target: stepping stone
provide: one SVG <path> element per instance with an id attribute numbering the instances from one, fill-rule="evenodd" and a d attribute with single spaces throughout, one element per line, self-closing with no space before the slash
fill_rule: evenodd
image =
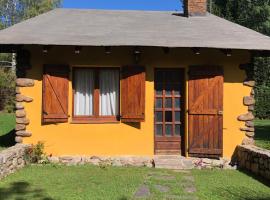
<path id="1" fill-rule="evenodd" d="M 188 186 L 184 188 L 184 191 L 188 193 L 195 193 L 197 191 L 195 187 L 196 186 Z"/>
<path id="2" fill-rule="evenodd" d="M 155 189 L 163 193 L 169 192 L 170 188 L 167 186 L 158 185 L 154 185 Z"/>
<path id="3" fill-rule="evenodd" d="M 145 185 L 143 185 L 139 187 L 134 196 L 136 198 L 145 198 L 150 196 L 151 194 L 149 188 Z"/>
<path id="4" fill-rule="evenodd" d="M 176 170 L 172 170 L 175 172 L 187 174 L 190 174 L 191 172 L 192 171 L 184 170 L 180 170 L 174 169 Z"/>
<path id="5" fill-rule="evenodd" d="M 153 176 L 153 178 L 160 180 L 174 180 L 177 179 L 173 176 L 168 176 L 170 175 L 166 176 L 165 175 L 161 176 Z"/>

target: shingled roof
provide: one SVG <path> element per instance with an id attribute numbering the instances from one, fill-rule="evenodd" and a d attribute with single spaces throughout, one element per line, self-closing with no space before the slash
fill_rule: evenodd
<path id="1" fill-rule="evenodd" d="M 204 17 L 189 17 L 189 18 L 174 14 L 174 12 L 146 11 L 123 11 L 101 10 L 63 9 L 56 9 L 49 12 L 15 25 L 0 32 L 0 44 L 51 45 L 66 45 L 89 46 L 145 46 L 168 47 L 196 47 L 234 49 L 263 50 L 270 50 L 270 38 L 259 33 L 210 14 Z"/>

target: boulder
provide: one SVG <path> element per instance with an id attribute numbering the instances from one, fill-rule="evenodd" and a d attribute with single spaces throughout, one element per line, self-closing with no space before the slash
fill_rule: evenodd
<path id="1" fill-rule="evenodd" d="M 16 86 L 23 87 L 30 87 L 34 86 L 34 80 L 33 79 L 23 78 L 17 78 L 16 82 Z"/>
<path id="2" fill-rule="evenodd" d="M 246 86 L 253 87 L 255 86 L 255 81 L 253 80 L 247 80 L 249 81 L 244 81 L 244 83 L 242 83 Z"/>
<path id="3" fill-rule="evenodd" d="M 33 98 L 25 96 L 21 94 L 16 94 L 16 101 L 19 102 L 32 102 L 33 100 Z"/>
<path id="4" fill-rule="evenodd" d="M 245 124 L 247 127 L 254 127 L 254 122 L 252 121 L 246 121 Z"/>
<path id="5" fill-rule="evenodd" d="M 16 123 L 19 124 L 23 124 L 28 125 L 30 122 L 30 120 L 24 117 L 22 118 L 16 118 Z"/>
<path id="6" fill-rule="evenodd" d="M 23 138 L 19 136 L 16 136 L 15 138 L 15 142 L 18 143 L 22 143 L 23 142 Z"/>
<path id="7" fill-rule="evenodd" d="M 243 127 L 239 129 L 242 131 L 251 132 L 255 132 L 255 128 L 253 127 Z"/>
<path id="8" fill-rule="evenodd" d="M 255 132 L 250 132 L 246 131 L 245 133 L 247 137 L 252 137 L 252 139 L 255 135 Z"/>
<path id="9" fill-rule="evenodd" d="M 21 109 L 23 110 L 16 110 L 16 116 L 17 118 L 21 118 L 26 116 L 26 114 L 25 110 Z"/>
<path id="10" fill-rule="evenodd" d="M 250 105 L 249 107 L 248 105 L 248 111 L 254 111 L 255 109 L 254 105 Z"/>
<path id="11" fill-rule="evenodd" d="M 28 131 L 17 131 L 16 134 L 18 136 L 24 137 L 28 137 L 32 136 L 32 133 Z"/>
<path id="12" fill-rule="evenodd" d="M 26 128 L 27 127 L 23 124 L 16 124 L 15 129 L 16 131 L 25 130 Z"/>
<path id="13" fill-rule="evenodd" d="M 256 104 L 255 103 L 255 99 L 254 98 L 249 96 L 245 96 L 243 100 L 244 105 L 248 106 Z"/>
<path id="14" fill-rule="evenodd" d="M 250 121 L 254 120 L 255 116 L 254 118 L 254 115 L 250 112 L 247 113 L 239 116 L 238 119 L 240 121 Z"/>
<path id="15" fill-rule="evenodd" d="M 16 103 L 16 110 L 19 110 L 24 109 L 24 105 L 23 107 L 22 103 Z"/>

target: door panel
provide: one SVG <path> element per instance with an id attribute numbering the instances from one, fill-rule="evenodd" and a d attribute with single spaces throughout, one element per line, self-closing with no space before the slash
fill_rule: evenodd
<path id="1" fill-rule="evenodd" d="M 184 148 L 184 142 L 183 138 L 184 134 L 184 96 L 183 98 L 184 90 L 184 69 L 156 69 L 155 72 L 155 115 L 155 154 L 181 154 L 181 148 Z"/>
<path id="2" fill-rule="evenodd" d="M 189 95 L 188 99 L 189 103 L 189 111 L 188 109 L 189 117 L 189 155 L 192 156 L 213 157 L 217 157 L 222 156 L 222 141 L 223 119 L 223 72 L 221 67 L 207 66 L 197 66 L 195 67 L 191 67 L 189 73 Z"/>

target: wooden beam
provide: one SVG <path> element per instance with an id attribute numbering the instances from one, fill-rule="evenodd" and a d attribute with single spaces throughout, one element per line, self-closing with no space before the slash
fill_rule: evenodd
<path id="1" fill-rule="evenodd" d="M 194 47 L 195 48 L 191 48 L 192 52 L 196 55 L 200 55 L 201 53 L 200 52 L 200 48 Z"/>

